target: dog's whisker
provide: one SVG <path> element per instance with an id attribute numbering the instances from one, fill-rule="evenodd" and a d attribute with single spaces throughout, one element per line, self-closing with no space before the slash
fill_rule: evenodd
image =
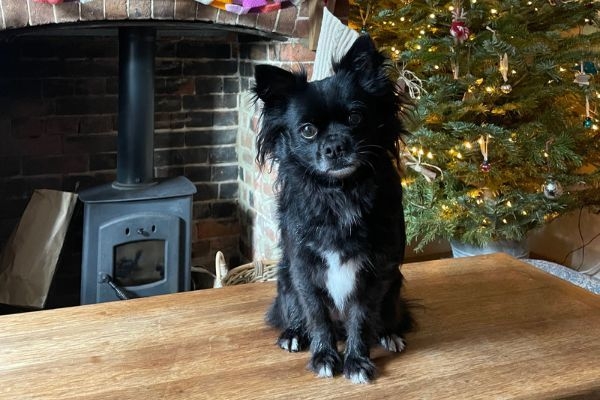
<path id="1" fill-rule="evenodd" d="M 374 172 L 372 173 L 377 173 L 375 166 L 369 160 L 365 159 L 360 159 L 359 162 L 360 165 L 363 165 L 369 168 Z"/>

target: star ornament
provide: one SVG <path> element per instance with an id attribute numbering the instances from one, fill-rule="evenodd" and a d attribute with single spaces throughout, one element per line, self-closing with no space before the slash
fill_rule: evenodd
<path id="1" fill-rule="evenodd" d="M 575 72 L 575 78 L 573 82 L 578 84 L 581 86 L 588 86 L 590 83 L 590 75 L 581 72 L 577 72 L 576 74 Z"/>

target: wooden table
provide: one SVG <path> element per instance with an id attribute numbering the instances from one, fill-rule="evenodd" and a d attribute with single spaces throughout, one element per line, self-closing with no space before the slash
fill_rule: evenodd
<path id="1" fill-rule="evenodd" d="M 377 348 L 371 353 L 381 374 L 373 384 L 355 385 L 342 377 L 319 379 L 306 369 L 308 353 L 286 353 L 273 344 L 278 333 L 264 325 L 263 315 L 275 292 L 274 283 L 260 283 L 117 302 L 4 316 L 0 317 L 0 399 L 34 399 L 312 399 L 558 399 L 600 399 L 600 297 L 592 294 L 503 254 L 408 264 L 402 267 L 407 279 L 406 295 L 418 303 L 415 313 L 419 328 L 407 336 L 408 349 L 397 356 Z"/>

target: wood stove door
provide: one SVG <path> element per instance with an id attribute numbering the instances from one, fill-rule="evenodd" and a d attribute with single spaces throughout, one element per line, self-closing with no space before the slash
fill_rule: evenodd
<path id="1" fill-rule="evenodd" d="M 102 280 L 101 275 L 108 274 L 115 284 L 126 289 L 130 293 L 137 297 L 144 297 L 153 295 L 173 293 L 185 290 L 182 283 L 185 265 L 185 253 L 182 249 L 185 223 L 179 216 L 147 212 L 131 214 L 119 219 L 108 221 L 99 228 L 99 243 L 97 280 L 95 284 L 95 302 L 118 300 L 117 295 L 112 287 Z"/>

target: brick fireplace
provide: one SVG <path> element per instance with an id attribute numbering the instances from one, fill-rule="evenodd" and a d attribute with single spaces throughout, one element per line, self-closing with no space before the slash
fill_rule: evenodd
<path id="1" fill-rule="evenodd" d="M 118 27 L 124 25 L 150 25 L 157 28 L 156 49 L 154 135 L 154 175 L 158 178 L 186 177 L 198 190 L 193 198 L 191 264 L 213 267 L 215 251 L 223 250 L 232 266 L 250 259 L 275 256 L 276 235 L 271 188 L 274 173 L 259 173 L 254 164 L 254 133 L 257 123 L 257 114 L 248 91 L 251 84 L 254 64 L 266 62 L 293 68 L 302 63 L 309 70 L 315 54 L 307 48 L 309 21 L 305 2 L 299 7 L 290 6 L 268 14 L 234 15 L 191 0 L 153 1 L 93 0 L 85 3 L 69 2 L 54 6 L 22 0 L 0 0 L 0 168 L 0 247 L 4 244 L 21 215 L 33 190 L 38 187 L 77 192 L 116 180 L 118 113 Z M 80 254 L 73 254 L 72 260 L 80 260 Z M 82 251 L 75 246 L 73 253 Z"/>

